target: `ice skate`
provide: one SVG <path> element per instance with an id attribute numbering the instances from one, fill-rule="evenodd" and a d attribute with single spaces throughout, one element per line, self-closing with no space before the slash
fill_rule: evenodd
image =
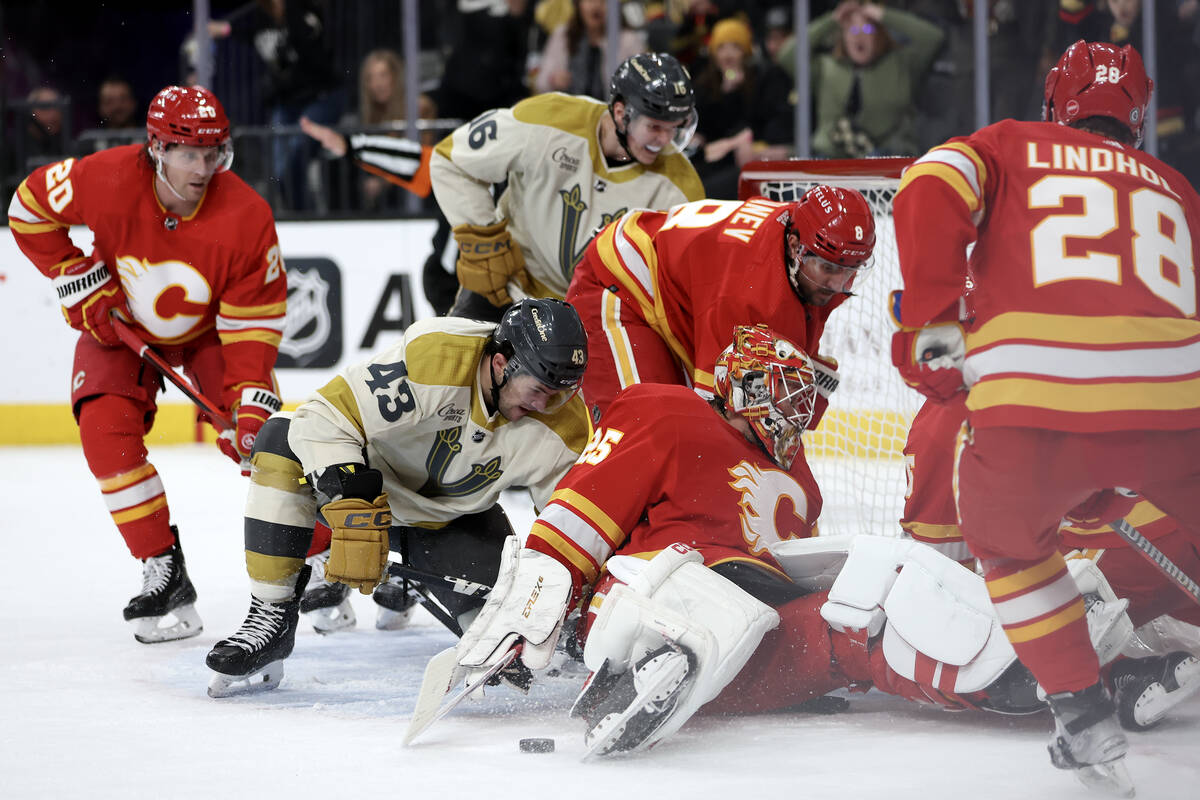
<path id="1" fill-rule="evenodd" d="M 693 676 L 692 658 L 684 649 L 668 644 L 646 655 L 632 668 L 622 673 L 609 672 L 606 663 L 591 679 L 574 704 L 570 715 L 581 717 L 589 724 L 589 730 L 585 734 L 586 758 L 642 749 L 644 743 L 667 721 Z"/>
<path id="2" fill-rule="evenodd" d="M 283 676 L 283 661 L 293 650 L 301 600 L 311 568 L 306 565 L 298 577 L 294 598 L 280 603 L 270 603 L 253 596 L 247 617 L 238 631 L 229 637 L 218 642 L 207 655 L 206 665 L 216 673 L 211 680 L 208 690 L 209 697 L 219 698 L 239 694 L 275 689 Z"/>
<path id="3" fill-rule="evenodd" d="M 312 569 L 312 576 L 301 600 L 300 610 L 312 624 L 315 631 L 321 634 L 328 634 L 354 627 L 356 623 L 356 616 L 350 601 L 350 587 L 340 583 L 325 581 L 324 569 L 329 557 L 329 550 L 309 558 L 308 562 Z"/>
<path id="4" fill-rule="evenodd" d="M 372 597 L 377 607 L 375 626 L 378 630 L 398 630 L 406 627 L 412 618 L 419 603 L 419 596 L 407 585 L 408 581 L 392 576 L 374 590 Z"/>
<path id="5" fill-rule="evenodd" d="M 1090 788 L 1112 796 L 1133 797 L 1135 790 L 1124 760 L 1127 749 L 1127 740 L 1119 725 L 1113 700 L 1102 684 L 1098 683 L 1084 690 L 1049 695 L 1048 699 L 1055 719 L 1055 729 L 1048 747 L 1052 763 L 1058 768 L 1074 770 L 1080 781 Z"/>
<path id="6" fill-rule="evenodd" d="M 165 553 L 143 560 L 143 585 L 140 593 L 132 598 L 123 611 L 124 619 L 135 623 L 134 637 L 139 642 L 149 644 L 188 638 L 199 634 L 203 629 L 202 622 L 194 607 L 197 594 L 187 574 L 184 558 L 179 542 L 177 528 L 171 526 L 176 541 Z"/>
<path id="7" fill-rule="evenodd" d="M 1113 666 L 1112 677 L 1119 721 L 1126 730 L 1146 730 L 1160 723 L 1169 710 L 1200 690 L 1200 660 L 1186 652 L 1178 651 L 1165 656 L 1125 660 Z"/>

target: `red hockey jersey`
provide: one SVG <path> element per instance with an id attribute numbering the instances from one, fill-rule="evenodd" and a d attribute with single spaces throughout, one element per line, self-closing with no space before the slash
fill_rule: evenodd
<path id="1" fill-rule="evenodd" d="M 790 206 L 757 198 L 744 202 L 706 200 L 678 205 L 666 212 L 635 210 L 601 231 L 594 242 L 601 264 L 596 265 L 598 279 L 624 285 L 636 298 L 643 318 L 656 330 L 692 376 L 695 387 L 713 391 L 712 368 L 722 350 L 730 344 L 736 325 L 764 323 L 814 356 L 828 316 L 847 296 L 839 295 L 822 308 L 801 303 L 788 282 L 784 262 L 784 225 L 781 219 Z"/>
<path id="2" fill-rule="evenodd" d="M 811 472 L 799 458 L 790 473 L 779 468 L 755 445 L 748 442 L 693 390 L 677 386 L 638 383 L 623 390 L 609 408 L 584 453 L 563 479 L 528 533 L 526 545 L 555 557 L 571 570 L 577 585 L 594 583 L 604 562 L 615 553 L 649 556 L 679 541 L 699 550 L 708 566 L 730 561 L 748 561 L 782 574 L 766 546 L 774 541 L 811 536 L 821 509 L 821 496 Z"/>
<path id="3" fill-rule="evenodd" d="M 933 149 L 907 169 L 894 202 L 897 241 L 905 286 L 901 318 L 913 325 L 924 324 L 958 301 L 968 267 L 967 245 L 976 242 L 970 256 L 976 323 L 968 334 L 964 374 L 970 387 L 968 407 L 974 427 L 1013 425 L 1082 432 L 1200 427 L 1200 325 L 1195 268 L 1200 251 L 1200 198 L 1181 174 L 1151 156 L 1087 132 L 1054 124 L 1008 120 Z"/>
<path id="4" fill-rule="evenodd" d="M 282 334 L 286 305 L 286 279 L 271 210 L 264 200 L 232 171 L 215 174 L 194 214 L 181 218 L 165 211 L 154 191 L 154 168 L 143 154 L 143 145 L 129 145 L 40 167 L 21 183 L 9 207 L 10 226 L 17 244 L 41 272 L 53 278 L 85 257 L 69 236 L 69 225 L 86 225 L 94 234 L 93 252 L 122 283 L 136 330 L 148 343 L 178 345 L 192 341 L 216 327 L 225 361 L 224 402 L 227 408 L 246 385 L 272 386 L 271 374 Z"/>

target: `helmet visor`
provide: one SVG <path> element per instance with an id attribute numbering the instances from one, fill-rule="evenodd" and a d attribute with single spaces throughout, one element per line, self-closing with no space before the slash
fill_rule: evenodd
<path id="1" fill-rule="evenodd" d="M 856 280 L 870 271 L 874 264 L 873 255 L 856 266 L 843 265 L 830 261 L 806 250 L 801 257 L 799 272 L 801 279 L 819 289 L 826 289 L 842 293 L 850 293 Z"/>
<path id="2" fill-rule="evenodd" d="M 522 406 L 546 413 L 553 413 L 565 406 L 580 389 L 581 379 L 568 386 L 546 384 L 537 374 L 521 365 L 519 361 L 512 359 L 506 369 L 506 386 L 514 401 Z"/>
<path id="3" fill-rule="evenodd" d="M 199 172 L 209 175 L 228 170 L 232 165 L 234 153 L 232 142 L 226 142 L 220 145 L 203 147 L 183 144 L 162 144 L 159 153 L 163 164 L 176 170 Z"/>
<path id="4" fill-rule="evenodd" d="M 683 153 L 695 133 L 698 123 L 698 116 L 694 108 L 689 111 L 687 117 L 681 120 L 663 120 L 646 115 L 630 105 L 627 108 L 627 125 L 626 136 L 652 152 L 669 154 L 673 147 L 675 152 Z"/>

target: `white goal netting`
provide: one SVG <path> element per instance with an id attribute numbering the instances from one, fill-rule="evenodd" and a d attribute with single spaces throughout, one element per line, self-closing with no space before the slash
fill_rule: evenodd
<path id="1" fill-rule="evenodd" d="M 747 165 L 741 176 L 740 196 L 762 195 L 777 201 L 793 201 L 818 182 L 855 189 L 863 193 L 873 209 L 876 225 L 875 266 L 854 288 L 856 294 L 831 314 L 821 341 L 820 352 L 837 358 L 842 380 L 818 429 L 805 435 L 805 451 L 825 501 L 819 524 L 821 535 L 864 533 L 898 535 L 906 488 L 906 474 L 902 452 L 909 426 L 923 398 L 903 383 L 891 363 L 890 346 L 893 329 L 888 304 L 890 291 L 902 288 L 890 205 L 902 170 L 911 160 L 890 158 L 847 161 L 801 161 L 769 162 Z"/>

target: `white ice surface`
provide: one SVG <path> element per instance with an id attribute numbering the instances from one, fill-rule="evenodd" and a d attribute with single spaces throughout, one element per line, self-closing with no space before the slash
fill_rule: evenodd
<path id="1" fill-rule="evenodd" d="M 453 639 L 423 612 L 408 631 L 374 631 L 371 600 L 355 595 L 358 628 L 323 638 L 303 623 L 281 687 L 263 695 L 215 700 L 208 698 L 204 656 L 215 641 L 237 629 L 249 604 L 240 526 L 245 481 L 214 446 L 156 448 L 150 455 L 162 476 L 196 587 L 205 631 L 194 639 L 148 646 L 136 643 L 119 611 L 140 584 L 140 573 L 109 519 L 80 452 L 74 448 L 0 448 L 0 523 L 4 579 L 0 592 L 0 798 L 367 798 L 638 798 L 838 800 L 959 800 L 1093 797 L 1071 775 L 1051 768 L 1045 750 L 1048 719 L 940 712 L 876 693 L 853 696 L 851 711 L 835 716 L 788 714 L 695 719 L 670 741 L 640 757 L 582 765 L 582 724 L 566 717 L 577 681 L 547 680 L 526 698 L 500 687 L 478 702 L 466 702 L 408 749 L 400 745 L 425 661 Z M 1194 698 L 1156 730 L 1132 736 L 1129 766 L 1141 798 L 1181 800 L 1200 797 L 1200 698 Z M 526 736 L 552 736 L 558 744 L 554 754 L 520 754 L 516 742 Z M 511 502 L 514 525 L 530 520 L 529 508 Z"/>

